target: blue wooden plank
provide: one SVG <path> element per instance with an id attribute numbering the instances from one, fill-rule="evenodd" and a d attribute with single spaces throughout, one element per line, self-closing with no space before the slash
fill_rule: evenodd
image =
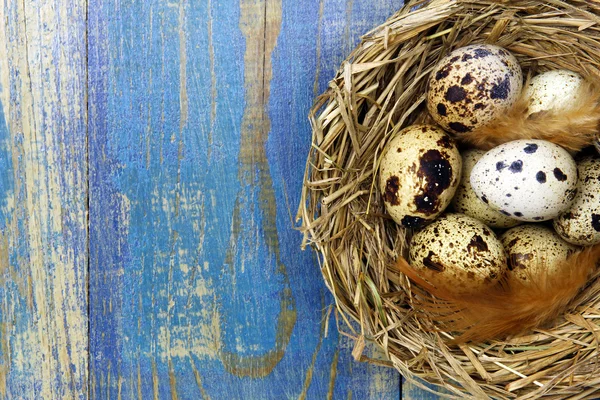
<path id="1" fill-rule="evenodd" d="M 266 0 L 233 2 L 130 2 L 91 0 L 89 17 L 90 135 L 90 373 L 92 397 L 155 398 L 392 398 L 399 397 L 399 380 L 396 372 L 350 361 L 350 345 L 338 336 L 330 319 L 329 336 L 324 336 L 325 309 L 331 302 L 311 252 L 299 252 L 300 235 L 291 228 L 291 216 L 297 203 L 310 133 L 306 117 L 316 90 L 323 87 L 357 36 L 352 31 L 379 23 L 395 10 L 393 0 L 371 10 L 368 0 L 320 3 Z"/>
<path id="2" fill-rule="evenodd" d="M 300 278 L 293 286 L 310 295 L 318 288 L 325 293 L 325 304 L 330 305 L 333 300 L 321 283 L 322 278 L 317 266 L 309 252 L 298 254 L 296 248 L 299 239 L 296 232 L 289 230 L 290 220 L 300 199 L 300 189 L 303 178 L 305 158 L 311 142 L 311 133 L 307 115 L 316 96 L 324 90 L 343 60 L 358 42 L 360 35 L 387 18 L 401 5 L 401 1 L 381 1 L 376 3 L 364 1 L 341 1 L 323 0 L 310 7 L 294 6 L 298 2 L 283 1 L 284 15 L 281 32 L 273 57 L 274 72 L 269 108 L 272 124 L 272 129 L 267 142 L 267 152 L 272 177 L 277 192 L 284 193 L 285 202 L 278 203 L 278 209 L 280 237 L 288 236 L 290 264 L 303 268 L 292 275 Z M 351 357 L 352 343 L 343 337 L 337 347 L 340 354 L 336 369 L 341 381 L 333 387 L 332 398 L 399 398 L 399 375 L 393 370 L 357 363 Z M 324 391 L 314 391 L 309 398 L 319 398 Z M 327 354 L 336 348 L 334 343 L 328 343 Z M 314 301 L 307 299 L 309 310 L 314 307 Z M 306 316 L 306 320 L 314 324 L 314 317 Z M 332 320 L 331 330 L 336 330 Z"/>
<path id="3" fill-rule="evenodd" d="M 27 0 L 20 2 L 5 2 L 1 9 L 0 48 L 3 54 L 0 63 L 0 392 L 0 398 L 32 399 L 37 398 L 85 398 L 87 391 L 87 212 L 86 79 L 85 2 L 54 0 L 43 2 Z"/>

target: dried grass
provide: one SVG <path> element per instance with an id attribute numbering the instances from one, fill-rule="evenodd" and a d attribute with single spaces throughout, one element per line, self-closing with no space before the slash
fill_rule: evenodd
<path id="1" fill-rule="evenodd" d="M 303 246 L 309 245 L 318 251 L 324 280 L 334 296 L 338 315 L 345 323 L 342 333 L 356 339 L 355 357 L 362 360 L 365 341 L 375 342 L 382 348 L 392 365 L 408 379 L 420 384 L 418 378 L 445 388 L 456 398 L 584 399 L 600 397 L 600 280 L 594 278 L 569 311 L 553 327 L 503 341 L 453 346 L 451 333 L 438 331 L 429 315 L 415 312 L 410 304 L 418 293 L 404 276 L 390 268 L 397 256 L 406 253 L 408 232 L 394 224 L 386 215 L 376 179 L 381 151 L 395 131 L 412 123 L 430 121 L 424 106 L 426 84 L 429 73 L 439 60 L 451 50 L 472 43 L 493 43 L 511 50 L 527 73 L 565 67 L 590 78 L 600 79 L 600 3 L 584 1 L 485 1 L 433 0 L 410 2 L 386 22 L 364 36 L 361 43 L 346 59 L 325 93 L 318 98 L 310 116 L 313 134 L 298 217 L 304 234 Z"/>

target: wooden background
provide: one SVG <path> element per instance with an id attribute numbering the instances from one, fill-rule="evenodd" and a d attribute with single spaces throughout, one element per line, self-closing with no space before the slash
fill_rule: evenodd
<path id="1" fill-rule="evenodd" d="M 364 33 L 387 18 L 402 5 L 402 0 L 147 0 L 3 0 L 1 4 L 0 52 L 0 369 L 0 398 L 207 399 L 429 399 L 425 393 L 404 384 L 394 370 L 356 363 L 351 358 L 352 343 L 337 333 L 333 314 L 328 312 L 332 299 L 324 286 L 313 253 L 299 251 L 300 235 L 292 228 L 311 132 L 306 116 L 315 96 L 326 88 L 337 67 Z"/>

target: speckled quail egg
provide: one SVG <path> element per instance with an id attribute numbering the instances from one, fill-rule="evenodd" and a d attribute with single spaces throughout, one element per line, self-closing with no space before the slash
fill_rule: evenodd
<path id="1" fill-rule="evenodd" d="M 456 212 L 465 214 L 481 221 L 487 225 L 494 228 L 509 228 L 517 225 L 522 222 L 515 219 L 504 215 L 479 199 L 473 190 L 470 181 L 471 172 L 474 166 L 477 162 L 485 153 L 485 151 L 476 149 L 471 149 L 461 153 L 463 164 L 461 180 L 454 197 L 452 203 L 453 208 Z"/>
<path id="2" fill-rule="evenodd" d="M 516 140 L 496 147 L 489 151 L 477 162 L 472 171 L 470 179 L 473 189 L 479 198 L 505 215 L 524 221 L 541 221 L 553 219 L 571 206 L 577 192 L 577 168 L 575 162 L 568 152 L 558 145 L 543 140 Z"/>
<path id="3" fill-rule="evenodd" d="M 563 239 L 570 243 L 584 246 L 600 243 L 600 158 L 593 158 L 589 157 L 582 160 L 578 165 L 579 179 L 578 192 L 572 205 L 569 209 L 554 220 L 553 224 L 556 231 Z"/>
<path id="4" fill-rule="evenodd" d="M 455 143 L 449 135 L 440 128 L 429 125 L 412 125 L 397 133 L 385 148 L 381 159 L 379 175 L 379 183 L 386 209 L 395 222 L 405 227 L 413 228 L 421 226 L 438 216 L 449 204 L 455 192 L 459 182 L 462 163 L 460 155 Z"/>
<path id="5" fill-rule="evenodd" d="M 495 118 L 512 106 L 518 98 L 522 89 L 522 71 L 515 57 L 505 49 L 497 46 L 484 44 L 476 44 L 456 49 L 441 60 L 432 72 L 429 82 L 427 97 L 427 105 L 430 114 L 436 122 L 446 129 L 457 134 L 467 132 L 482 126 Z"/>
<path id="6" fill-rule="evenodd" d="M 557 266 L 578 248 L 562 240 L 551 228 L 538 224 L 527 224 L 510 229 L 500 236 L 500 240 L 505 250 L 508 263 L 508 274 L 510 279 L 516 278 L 524 282 L 530 282 L 535 283 L 535 279 L 543 274 L 550 276 L 557 271 Z"/>
<path id="7" fill-rule="evenodd" d="M 412 267 L 416 269 L 419 274 L 435 286 L 456 294 L 474 294 L 493 286 L 504 273 L 506 266 L 505 252 L 499 240 L 491 229 L 478 220 L 462 214 L 446 214 L 415 234 L 410 243 L 409 256 Z"/>
<path id="8" fill-rule="evenodd" d="M 530 103 L 528 113 L 531 114 L 543 111 L 558 111 L 568 109 L 578 98 L 584 79 L 577 73 L 566 70 L 553 70 L 545 72 L 534 77 L 525 89 L 525 93 L 530 99 Z"/>

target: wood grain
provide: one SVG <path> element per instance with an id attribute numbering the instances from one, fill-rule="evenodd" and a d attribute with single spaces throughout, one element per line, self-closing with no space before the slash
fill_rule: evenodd
<path id="1" fill-rule="evenodd" d="M 291 211 L 297 204 L 310 131 L 306 117 L 315 92 L 323 88 L 358 34 L 349 34 L 383 21 L 396 8 L 392 1 L 380 1 L 375 13 L 365 0 L 359 5 L 349 2 L 300 3 L 277 0 L 225 2 L 130 3 L 104 0 L 90 2 L 90 135 L 90 258 L 91 388 L 93 397 L 158 398 L 398 398 L 399 378 L 395 371 L 354 363 L 350 358 L 351 346 L 337 335 L 333 318 L 325 312 L 331 302 L 311 252 L 299 252 L 300 235 L 292 229 Z"/>
<path id="2" fill-rule="evenodd" d="M 5 0 L 0 8 L 0 19 L 5 22 L 0 30 L 0 49 L 3 54 L 0 61 L 1 106 L 0 121 L 0 398 L 86 398 L 88 370 L 87 309 L 87 186 L 86 87 L 86 3 L 82 0 L 17 1 Z"/>
<path id="3" fill-rule="evenodd" d="M 306 116 L 315 96 L 319 94 L 362 34 L 400 8 L 400 0 L 318 0 L 163 1 L 77 0 L 4 0 L 0 15 L 5 23 L 0 35 L 0 101 L 0 393 L 0 398 L 220 399 L 255 398 L 391 399 L 400 397 L 400 380 L 396 371 L 358 363 L 351 359 L 352 344 L 337 333 L 328 294 L 312 252 L 299 252 L 300 235 L 293 229 L 292 214 L 298 200 L 310 130 Z M 411 388 L 409 399 L 420 398 Z"/>

